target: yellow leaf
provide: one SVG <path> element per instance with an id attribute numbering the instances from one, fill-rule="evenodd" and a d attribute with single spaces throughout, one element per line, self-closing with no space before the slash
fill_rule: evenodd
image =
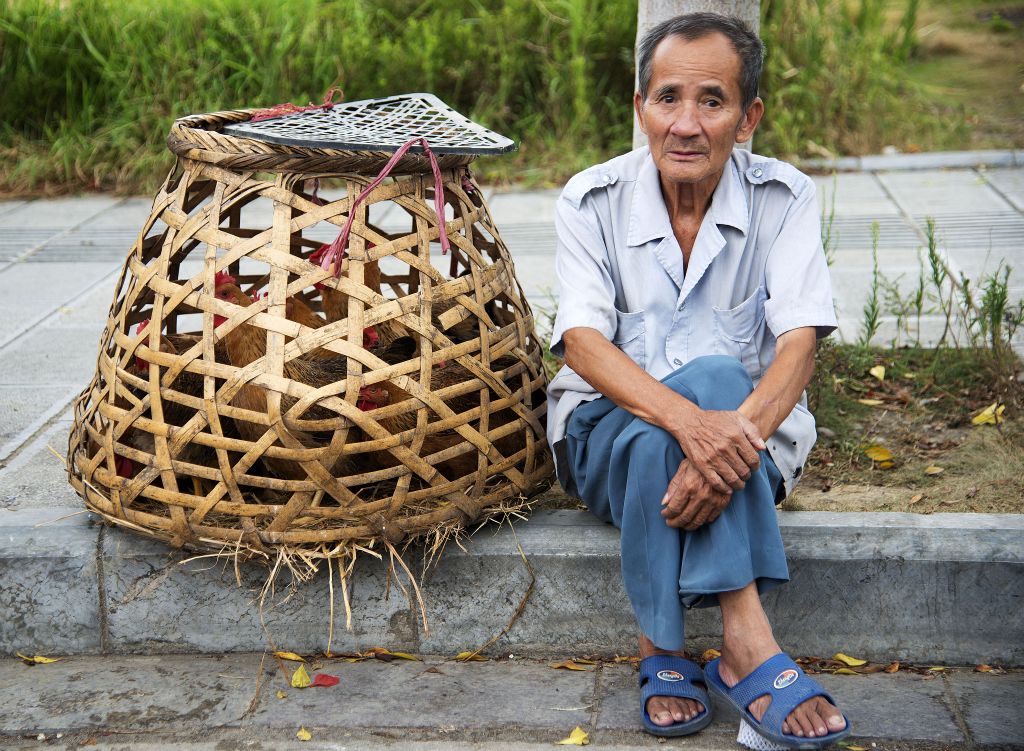
<path id="1" fill-rule="evenodd" d="M 574 658 L 574 661 L 579 664 L 592 665 L 597 665 L 596 661 L 588 659 L 582 658 Z"/>
<path id="2" fill-rule="evenodd" d="M 880 445 L 871 445 L 864 449 L 864 454 L 871 459 L 878 462 L 892 461 L 894 457 L 890 450 Z"/>
<path id="3" fill-rule="evenodd" d="M 869 398 L 863 398 L 856 401 L 859 403 L 868 406 L 880 406 L 884 404 L 884 400 Z"/>
<path id="4" fill-rule="evenodd" d="M 574 660 L 569 659 L 558 663 L 553 663 L 548 666 L 554 669 L 564 669 L 576 671 L 586 671 L 588 668 L 575 662 Z"/>
<path id="5" fill-rule="evenodd" d="M 589 735 L 578 726 L 573 729 L 573 730 L 568 737 L 558 741 L 556 745 L 575 745 L 580 746 L 589 745 Z"/>
<path id="6" fill-rule="evenodd" d="M 864 665 L 868 662 L 862 659 L 852 657 L 842 653 L 836 653 L 833 657 L 834 660 L 841 662 L 850 667 L 856 667 Z"/>
<path id="7" fill-rule="evenodd" d="M 844 675 L 859 675 L 856 672 L 848 668 L 839 668 L 834 671 L 835 674 Z"/>
<path id="8" fill-rule="evenodd" d="M 890 663 L 885 669 L 884 667 L 884 672 L 892 674 L 898 672 L 900 668 L 900 663 L 897 661 Z"/>
<path id="9" fill-rule="evenodd" d="M 305 662 L 304 658 L 296 653 L 283 651 L 277 651 L 272 654 L 277 657 L 286 660 L 301 662 Z"/>
<path id="10" fill-rule="evenodd" d="M 926 475 L 936 475 L 940 474 L 944 472 L 944 468 L 939 466 L 931 465 L 926 467 L 924 471 Z"/>
<path id="11" fill-rule="evenodd" d="M 293 674 L 291 680 L 291 686 L 300 689 L 309 687 L 311 684 L 311 680 L 306 670 L 304 665 L 300 665 Z"/>
<path id="12" fill-rule="evenodd" d="M 390 655 L 396 658 L 413 661 L 419 661 L 419 658 L 411 654 L 403 652 L 389 652 Z"/>
<path id="13" fill-rule="evenodd" d="M 881 365 L 877 365 L 869 369 L 869 373 L 879 380 L 884 382 L 886 371 L 885 367 Z"/>
<path id="14" fill-rule="evenodd" d="M 929 673 L 930 672 L 942 672 L 946 670 L 946 668 L 944 667 L 938 666 L 935 666 L 928 668 Z"/>
<path id="15" fill-rule="evenodd" d="M 1005 410 L 1005 405 L 994 403 L 983 410 L 972 418 L 972 424 L 976 426 L 988 424 L 996 425 L 1003 421 L 1003 414 Z"/>
<path id="16" fill-rule="evenodd" d="M 895 466 L 895 462 L 887 460 L 878 463 L 878 468 L 883 469 L 890 469 Z"/>
<path id="17" fill-rule="evenodd" d="M 283 699 L 286 698 L 286 694 L 287 693 L 282 690 L 278 690 L 276 693 L 276 697 L 279 699 Z"/>
<path id="18" fill-rule="evenodd" d="M 475 652 L 464 651 L 457 654 L 454 658 L 455 660 L 464 662 L 469 661 L 486 661 L 487 658 Z"/>
<path id="19" fill-rule="evenodd" d="M 863 747 L 855 745 L 848 745 L 844 747 L 849 751 L 868 751 L 867 747 Z"/>
<path id="20" fill-rule="evenodd" d="M 719 650 L 713 648 L 709 648 L 703 652 L 702 656 L 702 660 L 706 662 L 719 658 L 721 654 Z"/>
<path id="21" fill-rule="evenodd" d="M 909 504 L 914 504 L 920 501 L 924 498 L 924 494 L 916 494 L 909 499 Z"/>
<path id="22" fill-rule="evenodd" d="M 15 655 L 27 663 L 34 664 L 51 664 L 59 661 L 63 658 L 52 658 L 39 655 L 27 656 L 19 652 Z"/>
<path id="23" fill-rule="evenodd" d="M 295 736 L 301 741 L 307 741 L 311 740 L 312 736 L 304 727 L 300 727 Z"/>

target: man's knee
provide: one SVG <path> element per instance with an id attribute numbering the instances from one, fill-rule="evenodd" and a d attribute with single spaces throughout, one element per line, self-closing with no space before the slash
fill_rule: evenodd
<path id="1" fill-rule="evenodd" d="M 709 355 L 696 358 L 667 377 L 663 382 L 704 409 L 736 409 L 753 390 L 752 380 L 743 365 L 735 358 L 725 355 Z"/>
<path id="2" fill-rule="evenodd" d="M 637 417 L 633 419 L 620 434 L 613 439 L 611 457 L 619 459 L 636 460 L 642 461 L 663 452 L 669 448 L 678 448 L 678 442 L 666 431 Z M 635 456 L 638 452 L 642 452 L 643 456 Z"/>

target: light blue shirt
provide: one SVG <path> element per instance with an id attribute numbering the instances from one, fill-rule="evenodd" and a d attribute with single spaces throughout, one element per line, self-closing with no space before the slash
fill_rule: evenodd
<path id="1" fill-rule="evenodd" d="M 756 384 L 774 359 L 776 338 L 791 329 L 814 326 L 820 339 L 837 327 L 826 260 L 822 246 L 816 188 L 811 180 L 789 164 L 736 149 L 732 153 L 695 240 L 685 274 L 682 251 L 673 232 L 660 187 L 659 174 L 646 146 L 579 173 L 568 182 L 556 206 L 559 307 L 552 335 L 551 351 L 562 357 L 564 332 L 575 327 L 595 328 L 657 380 L 698 356 L 728 354 L 740 360 Z M 805 394 L 766 444 L 782 474 L 788 494 L 795 487 L 817 435 Z M 558 458 L 571 412 L 581 403 L 602 396 L 565 365 L 549 385 L 548 438 Z M 564 463 L 557 461 L 559 474 L 564 478 Z"/>

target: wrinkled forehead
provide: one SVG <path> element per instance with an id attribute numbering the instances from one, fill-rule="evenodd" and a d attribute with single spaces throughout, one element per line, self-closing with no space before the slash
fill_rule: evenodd
<path id="1" fill-rule="evenodd" d="M 677 35 L 669 35 L 658 44 L 652 55 L 649 92 L 684 77 L 697 79 L 712 83 L 717 83 L 735 95 L 739 95 L 741 89 L 742 59 L 730 40 L 722 33 L 714 31 L 693 39 L 687 39 Z"/>

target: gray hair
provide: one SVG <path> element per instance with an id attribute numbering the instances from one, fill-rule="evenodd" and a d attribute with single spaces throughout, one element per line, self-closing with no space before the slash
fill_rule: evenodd
<path id="1" fill-rule="evenodd" d="M 642 97 L 646 99 L 653 72 L 653 54 L 660 43 L 669 36 L 677 36 L 689 42 L 715 33 L 721 33 L 728 39 L 741 60 L 740 83 L 743 110 L 747 109 L 757 96 L 764 58 L 764 45 L 746 24 L 737 18 L 709 12 L 702 12 L 681 15 L 667 20 L 652 28 L 641 40 L 638 51 L 639 91 Z"/>

